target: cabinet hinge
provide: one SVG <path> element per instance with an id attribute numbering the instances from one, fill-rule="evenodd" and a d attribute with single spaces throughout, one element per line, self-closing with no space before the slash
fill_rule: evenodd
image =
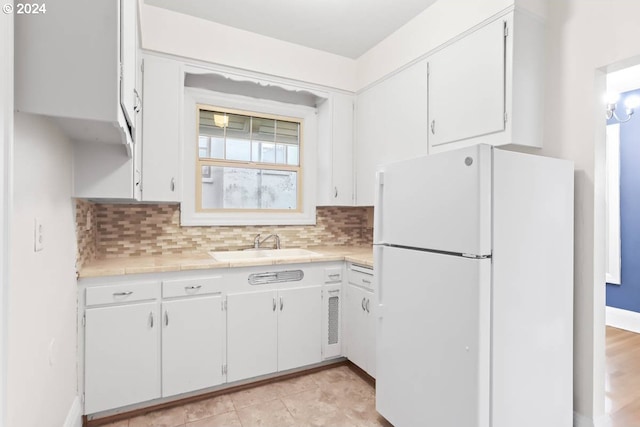
<path id="1" fill-rule="evenodd" d="M 85 401 L 85 394 L 84 392 L 81 396 L 81 403 L 83 403 L 84 405 Z"/>
<path id="2" fill-rule="evenodd" d="M 123 65 L 121 61 L 119 64 L 119 80 L 122 81 L 123 77 Z"/>
<path id="3" fill-rule="evenodd" d="M 144 60 L 145 59 L 141 60 L 140 69 L 140 70 L 143 74 L 144 70 Z"/>
<path id="4" fill-rule="evenodd" d="M 508 26 L 507 21 L 503 21 L 504 25 L 504 35 L 506 38 L 509 34 Z"/>
<path id="5" fill-rule="evenodd" d="M 431 75 L 430 74 L 430 64 L 431 63 L 427 62 L 427 76 Z"/>
<path id="6" fill-rule="evenodd" d="M 222 375 L 226 375 L 227 373 L 227 365 L 225 364 L 222 365 L 222 371 L 221 369 Z"/>
<path id="7" fill-rule="evenodd" d="M 506 123 L 508 120 L 508 114 L 506 111 L 504 114 L 504 122 Z"/>
<path id="8" fill-rule="evenodd" d="M 86 326 L 86 314 L 83 314 L 82 321 L 82 325 L 83 327 Z"/>

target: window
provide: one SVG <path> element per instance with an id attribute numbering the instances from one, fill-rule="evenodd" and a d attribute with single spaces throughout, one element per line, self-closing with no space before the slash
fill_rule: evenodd
<path id="1" fill-rule="evenodd" d="M 198 104 L 197 109 L 198 124 L 196 169 L 196 212 L 232 211 L 251 212 L 300 212 L 302 205 L 302 130 L 303 124 L 301 119 L 219 108 Z"/>
<path id="2" fill-rule="evenodd" d="M 182 153 L 182 198 L 180 210 L 180 222 L 182 226 L 310 225 L 316 222 L 317 145 L 319 128 L 317 108 L 306 105 L 298 105 L 185 86 L 184 93 Z"/>

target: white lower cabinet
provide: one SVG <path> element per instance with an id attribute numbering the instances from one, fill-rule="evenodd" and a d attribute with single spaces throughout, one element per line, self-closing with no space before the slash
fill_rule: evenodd
<path id="1" fill-rule="evenodd" d="M 231 382 L 246 378 L 249 378 L 277 371 L 277 291 L 262 291 L 234 294 L 228 294 L 227 299 L 227 381 Z"/>
<path id="2" fill-rule="evenodd" d="M 348 359 L 375 378 L 375 319 L 372 313 L 374 302 L 374 292 L 351 284 L 347 284 L 347 304 L 345 308 L 346 318 L 346 332 L 347 354 Z"/>
<path id="3" fill-rule="evenodd" d="M 227 310 L 227 381 L 231 382 L 320 362 L 321 358 L 321 285 L 273 291 L 266 291 L 231 294 L 227 296 L 228 305 Z"/>
<path id="4" fill-rule="evenodd" d="M 279 306 L 278 317 L 278 370 L 281 371 L 320 362 L 321 358 L 321 312 L 322 298 L 320 285 L 302 288 L 296 288 L 278 291 Z"/>
<path id="5" fill-rule="evenodd" d="M 94 308 L 88 308 L 85 312 L 86 319 L 85 342 L 85 413 L 92 413 L 159 398 L 161 393 L 160 360 L 158 349 L 160 345 L 160 329 L 159 304 L 154 301 L 141 303 Z"/>
<path id="6" fill-rule="evenodd" d="M 222 307 L 222 299 L 221 295 L 216 295 L 166 301 L 162 302 L 162 396 L 165 397 L 210 387 L 223 383 L 223 345 L 225 337 L 224 319 Z"/>
<path id="7" fill-rule="evenodd" d="M 247 284 L 246 273 L 263 273 L 263 268 L 250 268 L 212 275 L 164 273 L 129 278 L 124 276 L 80 280 L 79 311 L 85 338 L 80 337 L 80 363 L 84 378 L 85 414 L 90 415 L 201 390 L 228 383 L 320 363 L 325 350 L 325 358 L 341 356 L 342 264 L 338 266 L 307 268 L 296 282 L 276 282 L 258 286 Z"/>

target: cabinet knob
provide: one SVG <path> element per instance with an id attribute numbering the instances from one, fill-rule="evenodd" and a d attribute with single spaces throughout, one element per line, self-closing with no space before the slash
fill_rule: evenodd
<path id="1" fill-rule="evenodd" d="M 272 308 L 275 313 L 276 310 L 276 299 L 277 298 L 273 297 L 273 304 Z"/>
<path id="2" fill-rule="evenodd" d="M 150 312 L 149 320 L 150 326 L 150 328 L 153 328 L 154 326 L 154 319 L 153 312 Z"/>
<path id="3" fill-rule="evenodd" d="M 431 133 L 434 134 L 435 134 L 435 120 L 432 120 L 430 125 Z"/>
<path id="4" fill-rule="evenodd" d="M 165 326 L 168 326 L 169 324 L 169 319 L 168 312 L 169 311 L 165 310 Z"/>
<path id="5" fill-rule="evenodd" d="M 368 313 L 370 313 L 369 306 L 370 304 L 370 300 L 368 299 L 367 298 L 365 306 L 367 314 Z"/>
<path id="6" fill-rule="evenodd" d="M 284 310 L 283 309 L 283 297 L 280 297 L 280 311 Z"/>
<path id="7" fill-rule="evenodd" d="M 364 312 L 365 310 L 365 302 L 366 298 L 363 298 L 361 302 L 361 307 Z"/>
<path id="8" fill-rule="evenodd" d="M 170 189 L 172 192 L 175 191 L 175 178 L 172 177 L 171 180 L 170 185 Z"/>

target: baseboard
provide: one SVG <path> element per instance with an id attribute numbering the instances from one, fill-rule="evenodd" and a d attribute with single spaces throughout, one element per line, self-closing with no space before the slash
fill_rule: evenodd
<path id="1" fill-rule="evenodd" d="M 636 333 L 640 333 L 640 313 L 607 306 L 606 309 L 606 325 L 629 331 Z"/>
<path id="2" fill-rule="evenodd" d="M 611 427 L 611 420 L 609 416 L 605 415 L 595 420 L 584 416 L 578 413 L 574 412 L 574 416 L 573 427 Z"/>
<path id="3" fill-rule="evenodd" d="M 82 427 L 82 407 L 79 396 L 76 396 L 67 415 L 65 422 L 63 427 Z"/>

